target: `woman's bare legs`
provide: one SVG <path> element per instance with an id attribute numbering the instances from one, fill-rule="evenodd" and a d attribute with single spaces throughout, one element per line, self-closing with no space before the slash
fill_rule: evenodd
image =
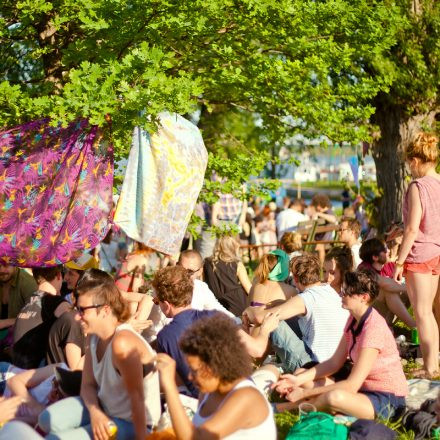
<path id="1" fill-rule="evenodd" d="M 440 282 L 437 289 L 437 292 L 434 300 L 433 309 L 434 314 L 437 324 L 440 330 Z"/>
<path id="2" fill-rule="evenodd" d="M 408 271 L 406 275 L 406 280 L 408 293 L 414 312 L 418 330 L 421 350 L 424 363 L 424 368 L 428 374 L 432 375 L 439 371 L 439 331 L 437 323 L 433 313 L 433 304 L 437 291 L 439 276 L 437 275 L 417 273 Z"/>
<path id="3" fill-rule="evenodd" d="M 373 405 L 368 397 L 360 393 L 354 393 L 339 389 L 335 389 L 319 396 L 315 400 L 310 402 L 316 407 L 318 411 L 322 411 L 332 413 L 340 413 L 360 418 L 373 420 L 375 416 Z"/>

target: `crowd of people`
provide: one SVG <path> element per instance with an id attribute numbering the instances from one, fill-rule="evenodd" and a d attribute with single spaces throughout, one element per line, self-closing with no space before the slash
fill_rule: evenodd
<path id="1" fill-rule="evenodd" d="M 143 439 L 157 429 L 172 427 L 175 438 L 276 439 L 275 412 L 296 410 L 303 401 L 312 404 L 316 410 L 366 419 L 387 419 L 404 411 L 408 388 L 392 326 L 397 319 L 418 332 L 423 365 L 414 375 L 431 379 L 439 374 L 439 307 L 433 311 L 440 271 L 440 222 L 436 221 L 439 213 L 440 177 L 435 170 L 438 158 L 437 138 L 423 133 L 416 138 L 405 154 L 413 178 L 404 201 L 404 224 L 391 224 L 384 236 L 364 236 L 362 222 L 354 215 L 336 216 L 326 195 L 316 194 L 307 208 L 300 200 L 285 200 L 285 206 L 277 208 L 273 201 L 265 206 L 251 205 L 225 197 L 203 214 L 214 225 L 233 223 L 243 226 L 241 236 L 227 234 L 215 240 L 204 229 L 192 249 L 182 250 L 176 261 L 143 245 L 109 235 L 94 256 L 85 252 L 81 257 L 62 266 L 27 269 L 0 265 L 1 314 L 0 319 L 0 439 Z M 334 227 L 316 236 L 316 248 L 304 250 L 300 223 L 311 219 Z M 243 262 L 243 242 L 257 244 L 258 265 L 251 277 Z"/>

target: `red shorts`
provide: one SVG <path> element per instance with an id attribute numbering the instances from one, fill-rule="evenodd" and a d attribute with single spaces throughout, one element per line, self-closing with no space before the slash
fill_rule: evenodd
<path id="1" fill-rule="evenodd" d="M 420 263 L 405 263 L 404 270 L 416 273 L 430 273 L 434 275 L 440 274 L 440 255 L 427 261 Z"/>

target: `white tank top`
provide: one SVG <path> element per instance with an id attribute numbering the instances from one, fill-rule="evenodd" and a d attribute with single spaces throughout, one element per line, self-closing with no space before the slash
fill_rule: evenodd
<path id="1" fill-rule="evenodd" d="M 248 379 L 245 379 L 237 384 L 232 390 L 230 390 L 225 399 L 237 389 L 249 387 L 257 389 L 264 398 L 266 400 L 269 413 L 265 420 L 261 424 L 251 428 L 241 429 L 238 430 L 228 436 L 222 438 L 225 440 L 254 440 L 258 439 L 271 440 L 276 440 L 277 436 L 275 423 L 272 408 L 267 401 L 265 396 L 259 391 L 254 382 Z M 200 403 L 197 411 L 193 418 L 192 423 L 197 427 L 203 425 L 211 416 L 207 417 L 203 417 L 200 415 L 200 411 L 210 394 L 206 394 Z"/>
<path id="2" fill-rule="evenodd" d="M 97 335 L 92 335 L 90 341 L 90 347 L 94 377 L 98 385 L 98 398 L 107 416 L 120 418 L 128 421 L 132 421 L 131 401 L 125 387 L 121 376 L 114 366 L 112 360 L 112 340 L 108 345 L 100 362 L 97 361 L 96 351 L 98 340 Z M 158 423 L 160 416 L 160 397 L 159 380 L 158 371 L 148 373 L 143 379 L 144 400 L 147 424 L 153 426 Z M 122 330 L 129 330 L 142 340 L 150 353 L 155 354 L 154 350 L 150 346 L 129 324 L 121 324 L 116 328 L 115 333 Z"/>

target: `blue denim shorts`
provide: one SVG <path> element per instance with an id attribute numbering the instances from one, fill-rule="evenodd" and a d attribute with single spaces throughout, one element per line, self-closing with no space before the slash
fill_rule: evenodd
<path id="1" fill-rule="evenodd" d="M 405 398 L 401 396 L 397 396 L 392 393 L 385 392 L 373 391 L 360 390 L 359 392 L 367 396 L 371 402 L 374 409 L 376 419 L 377 418 L 388 419 L 405 408 L 406 404 Z"/>
<path id="2" fill-rule="evenodd" d="M 8 378 L 7 374 L 11 364 L 7 362 L 0 362 L 0 396 L 3 396 L 6 387 L 6 383 Z"/>

